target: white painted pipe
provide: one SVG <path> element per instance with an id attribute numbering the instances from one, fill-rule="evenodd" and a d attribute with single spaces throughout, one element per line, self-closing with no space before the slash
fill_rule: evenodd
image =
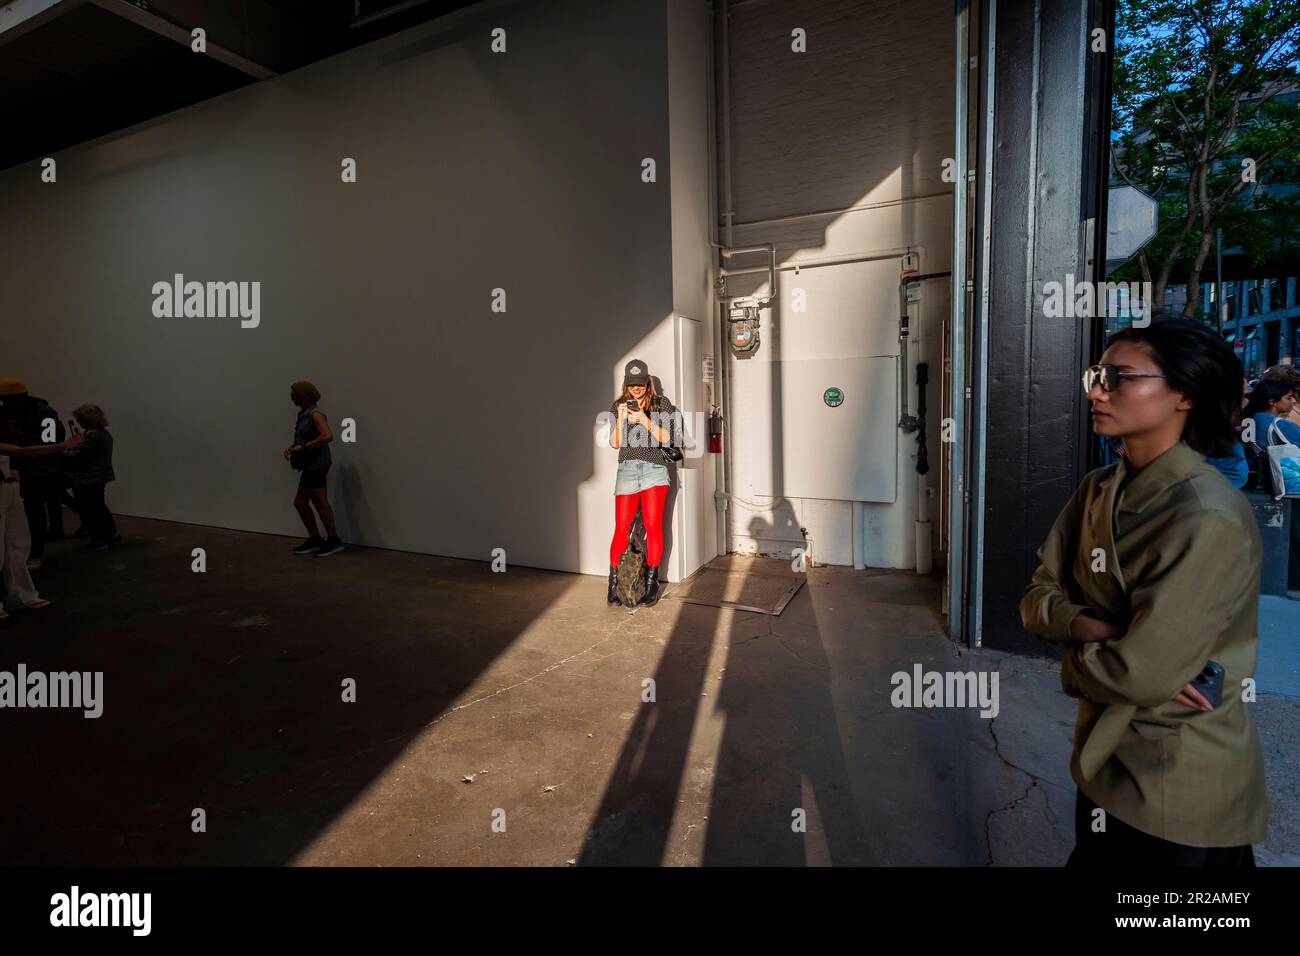
<path id="1" fill-rule="evenodd" d="M 856 501 L 851 503 L 851 518 L 853 565 L 856 570 L 862 570 L 866 568 L 864 555 L 865 503 Z"/>
<path id="2" fill-rule="evenodd" d="M 916 569 L 918 574 L 929 574 L 933 569 L 933 560 L 931 530 L 932 524 L 929 518 L 929 506 L 930 490 L 924 476 L 917 475 L 917 518 L 915 522 L 915 537 Z"/>
<path id="3" fill-rule="evenodd" d="M 931 521 L 915 521 L 916 570 L 918 574 L 930 574 L 933 569 L 933 558 L 931 540 Z"/>

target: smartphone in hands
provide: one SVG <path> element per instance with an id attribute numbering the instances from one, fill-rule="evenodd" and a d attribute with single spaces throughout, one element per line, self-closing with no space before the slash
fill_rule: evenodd
<path id="1" fill-rule="evenodd" d="M 1210 659 L 1194 680 L 1193 684 L 1212 706 L 1217 708 L 1222 698 L 1225 676 L 1223 666 Z"/>

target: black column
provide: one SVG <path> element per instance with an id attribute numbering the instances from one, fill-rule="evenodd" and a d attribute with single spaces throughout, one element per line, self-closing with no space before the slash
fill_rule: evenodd
<path id="1" fill-rule="evenodd" d="M 982 118 L 980 160 L 984 164 L 986 137 L 992 136 L 992 184 L 979 201 L 990 203 L 988 246 L 987 368 L 973 373 L 986 376 L 984 417 L 985 439 L 982 553 L 972 552 L 970 561 L 982 564 L 980 620 L 984 645 L 1009 650 L 1042 652 L 1046 647 L 1023 632 L 1016 607 L 1036 563 L 1035 552 L 1089 465 L 1090 432 L 1080 380 L 1083 367 L 1095 358 L 1097 321 L 1043 316 L 1043 283 L 1102 279 L 1105 262 L 1097 235 L 1104 237 L 1104 218 L 1113 0 L 1068 3 L 1057 0 L 999 0 L 984 5 L 984 39 L 991 23 L 995 40 L 992 129 Z M 983 206 L 970 236 L 976 247 L 976 304 L 981 303 L 984 268 Z M 1094 27 L 1104 25 L 1106 53 L 1092 52 Z"/>

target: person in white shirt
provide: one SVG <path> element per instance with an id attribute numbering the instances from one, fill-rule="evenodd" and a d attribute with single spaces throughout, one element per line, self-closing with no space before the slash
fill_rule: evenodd
<path id="1" fill-rule="evenodd" d="M 27 565 L 31 541 L 28 523 L 19 490 L 18 475 L 11 467 L 10 458 L 23 458 L 57 454 L 77 446 L 82 436 L 75 436 L 64 442 L 29 446 L 20 446 L 0 442 L 0 578 L 3 582 L 3 599 L 0 603 L 0 621 L 9 618 L 8 610 L 33 610 L 49 606 L 50 601 L 39 597 Z"/>

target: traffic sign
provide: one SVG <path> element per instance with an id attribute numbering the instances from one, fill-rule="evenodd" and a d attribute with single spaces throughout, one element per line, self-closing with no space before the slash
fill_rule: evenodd
<path id="1" fill-rule="evenodd" d="M 1108 198 L 1106 253 L 1106 270 L 1108 274 L 1132 257 L 1155 236 L 1158 224 L 1158 206 L 1154 199 L 1136 188 L 1126 185 L 1109 189 Z"/>

